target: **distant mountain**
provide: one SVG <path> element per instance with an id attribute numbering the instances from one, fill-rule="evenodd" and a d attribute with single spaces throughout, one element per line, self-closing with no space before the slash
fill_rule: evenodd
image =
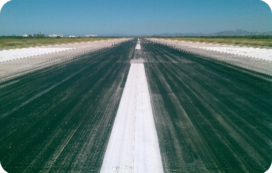
<path id="1" fill-rule="evenodd" d="M 254 35 L 272 35 L 272 32 L 250 32 L 243 30 L 236 30 L 234 31 L 222 31 L 214 34 L 214 35 L 219 36 L 239 36 Z"/>
<path id="2" fill-rule="evenodd" d="M 241 30 L 237 29 L 239 30 L 229 31 L 219 31 L 221 32 L 207 34 L 203 33 L 178 33 L 172 34 L 168 33 L 156 34 L 152 36 L 166 37 L 173 36 L 171 37 L 184 36 L 242 36 L 259 35 L 272 35 L 272 32 L 250 32 L 243 30 Z"/>

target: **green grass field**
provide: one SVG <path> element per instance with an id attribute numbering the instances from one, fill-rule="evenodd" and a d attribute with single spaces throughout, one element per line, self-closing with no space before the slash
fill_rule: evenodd
<path id="1" fill-rule="evenodd" d="M 28 38 L 22 37 L 0 37 L 0 49 L 6 49 L 21 48 L 38 46 L 51 45 L 70 43 L 82 42 L 95 41 L 103 40 L 112 39 L 112 37 L 108 38 L 104 37 L 100 38 L 101 37 L 91 38 L 60 38 L 38 37 L 32 37 Z M 233 37 L 223 36 L 221 37 L 156 37 L 158 38 L 174 40 L 183 41 L 187 41 L 207 43 L 211 43 L 228 44 L 244 46 L 261 47 L 272 47 L 272 36 L 244 36 L 238 37 L 240 36 Z"/>
<path id="2" fill-rule="evenodd" d="M 160 37 L 158 38 L 166 39 L 182 41 L 200 42 L 203 43 L 210 43 L 227 44 L 243 46 L 262 47 L 272 47 L 272 36 L 244 36 L 238 37 L 240 36 L 234 37 L 230 37 L 224 36 L 226 37 Z"/>
<path id="3" fill-rule="evenodd" d="M 59 38 L 40 37 L 28 37 L 30 38 L 22 37 L 0 37 L 0 49 L 6 49 L 21 48 L 38 46 L 51 45 L 62 44 L 69 43 L 84 42 L 93 41 L 97 41 L 111 39 L 113 38 L 98 38 L 100 37 L 92 38 L 65 38 L 67 37 Z"/>

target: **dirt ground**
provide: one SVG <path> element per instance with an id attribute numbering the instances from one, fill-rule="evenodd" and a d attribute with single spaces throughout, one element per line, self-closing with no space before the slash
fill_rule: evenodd
<path id="1" fill-rule="evenodd" d="M 199 47 L 210 47 L 214 46 L 215 44 L 200 43 L 188 42 L 172 40 L 154 39 L 148 39 L 150 40 L 159 43 L 165 44 L 175 48 L 178 49 L 186 51 L 203 56 L 205 56 L 216 59 L 222 61 L 251 70 L 265 74 L 270 75 L 272 75 L 272 62 L 270 61 L 263 60 L 259 59 L 246 57 L 237 55 L 223 53 L 207 50 L 196 48 Z M 227 45 L 215 45 L 217 46 L 227 47 Z"/>
<path id="2" fill-rule="evenodd" d="M 72 50 L 68 50 L 49 54 L 43 55 L 34 56 L 26 58 L 9 61 L 0 63 L 0 81 L 12 77 L 19 75 L 35 70 L 49 66 L 54 65 L 52 64 L 60 63 L 64 61 L 67 61 L 76 57 L 77 56 L 95 51 L 100 50 L 98 49 L 108 48 L 112 46 L 128 40 L 129 39 L 112 39 L 110 40 L 103 40 L 99 41 L 89 42 L 70 44 L 66 44 L 51 46 L 44 46 L 44 48 L 73 48 Z"/>

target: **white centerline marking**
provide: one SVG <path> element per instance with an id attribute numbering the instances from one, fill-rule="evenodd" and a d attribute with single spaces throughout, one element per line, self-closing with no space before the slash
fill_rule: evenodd
<path id="1" fill-rule="evenodd" d="M 135 49 L 138 50 L 142 49 L 141 48 L 140 42 L 139 44 L 138 42 Z"/>
<path id="2" fill-rule="evenodd" d="M 144 67 L 142 63 L 140 64 L 131 64 L 127 80 L 120 103 L 115 120 L 103 162 L 101 170 L 102 173 L 117 172 L 137 172 L 142 173 L 149 172 L 147 173 L 154 172 L 159 173 L 163 172 L 158 140 L 152 111 L 148 87 Z"/>

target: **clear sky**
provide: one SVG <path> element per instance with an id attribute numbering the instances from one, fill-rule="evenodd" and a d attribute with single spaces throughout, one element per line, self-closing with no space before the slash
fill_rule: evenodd
<path id="1" fill-rule="evenodd" d="M 32 34 L 41 31 L 46 34 L 84 35 L 89 34 L 106 35 L 104 34 L 148 35 L 166 33 L 211 33 L 223 31 L 240 29 L 250 31 L 256 31 L 261 32 L 272 31 L 272 14 L 268 5 L 260 0 L 13 0 L 3 6 L 0 16 L 0 35 L 23 34 Z"/>

